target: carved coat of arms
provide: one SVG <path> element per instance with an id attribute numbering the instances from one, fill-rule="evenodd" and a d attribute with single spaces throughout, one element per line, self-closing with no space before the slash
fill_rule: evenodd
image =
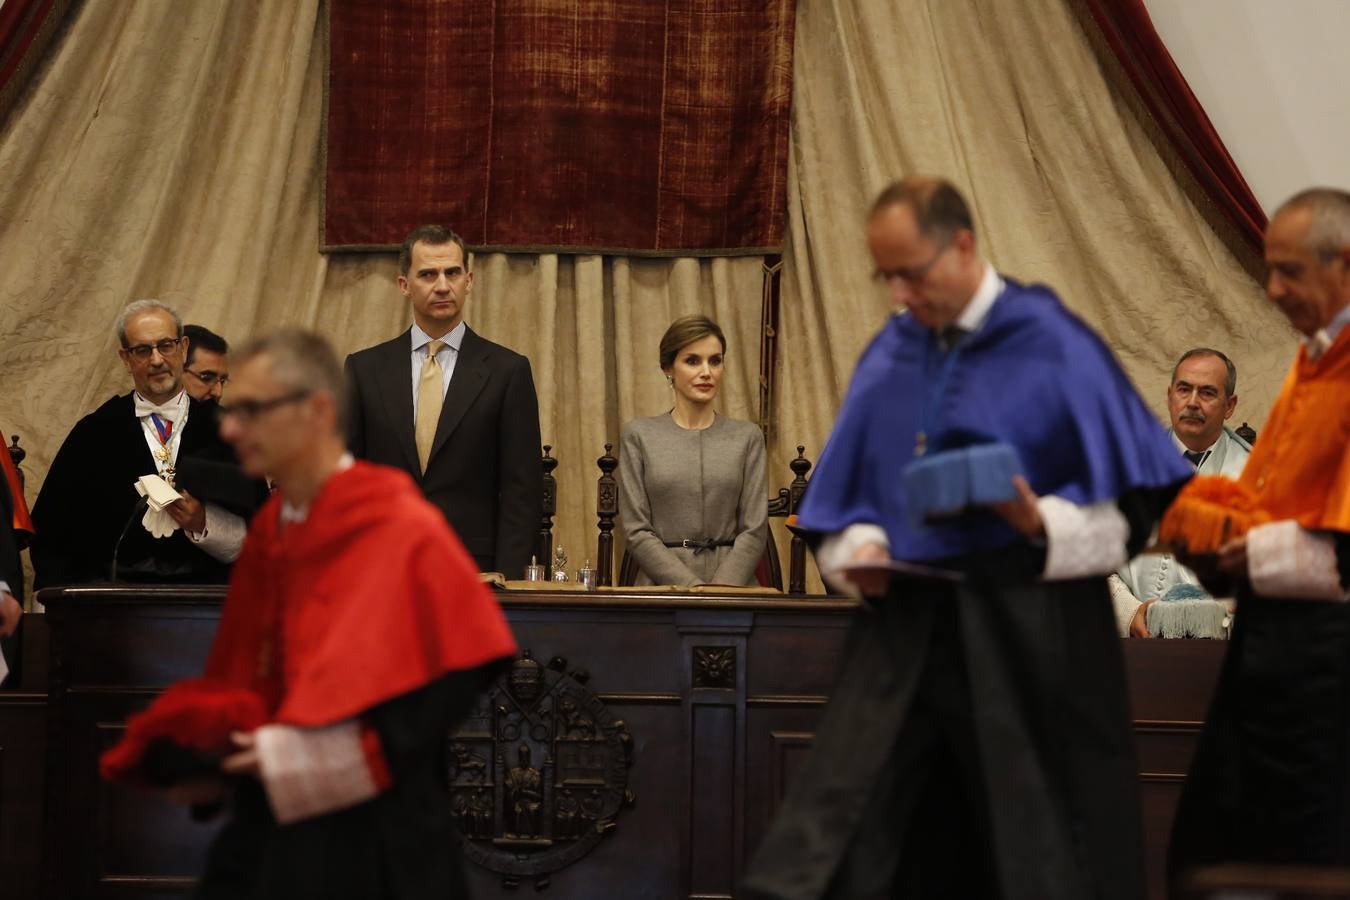
<path id="1" fill-rule="evenodd" d="M 614 718 L 586 685 L 588 674 L 569 670 L 565 659 L 556 656 L 544 667 L 527 650 L 481 698 L 474 710 L 450 737 L 450 773 L 452 804 L 468 859 L 502 875 L 505 886 L 513 887 L 528 878 L 540 889 L 548 884 L 550 874 L 586 855 L 614 825 L 620 809 L 634 802 L 627 785 L 633 744 L 624 721 Z"/>

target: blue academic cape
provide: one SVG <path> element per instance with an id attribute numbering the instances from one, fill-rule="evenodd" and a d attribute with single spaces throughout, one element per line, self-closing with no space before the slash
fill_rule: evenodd
<path id="1" fill-rule="evenodd" d="M 1115 499 L 1131 490 L 1167 488 L 1193 475 L 1102 340 L 1043 286 L 1022 286 L 1009 279 L 982 326 L 952 351 L 941 350 L 932 331 L 907 314 L 893 316 L 862 355 L 833 433 L 823 452 L 798 514 L 802 528 L 829 534 L 856 523 L 877 524 L 886 530 L 894 559 L 932 561 L 1007 546 L 1022 538 L 993 511 L 978 511 L 941 524 L 918 524 L 906 513 L 903 477 L 922 431 L 928 451 L 999 440 L 1015 447 L 1027 482 L 1038 496 L 1053 494 L 1079 505 Z"/>

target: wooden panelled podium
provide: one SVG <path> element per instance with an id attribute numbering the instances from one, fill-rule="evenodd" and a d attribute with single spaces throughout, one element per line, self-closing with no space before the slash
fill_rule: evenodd
<path id="1" fill-rule="evenodd" d="M 531 653 L 452 740 L 456 812 L 468 832 L 474 893 L 479 898 L 532 895 L 558 900 L 730 898 L 745 860 L 763 834 L 810 742 L 833 680 L 854 606 L 847 600 L 774 594 L 670 593 L 625 589 L 593 593 L 553 590 L 499 593 L 521 648 Z M 104 784 L 96 776 L 97 755 L 118 738 L 126 718 L 176 679 L 200 672 L 214 632 L 223 592 L 208 588 L 115 586 L 45 592 L 46 616 L 27 616 L 21 689 L 0 692 L 0 893 L 5 899 L 186 897 L 216 824 L 191 822 L 186 812 L 154 796 Z M 1205 641 L 1125 641 L 1144 802 L 1149 872 L 1157 894 L 1171 815 L 1222 657 L 1225 644 Z M 531 822 L 512 820 L 510 776 L 516 745 L 531 740 L 546 750 L 531 759 L 550 788 Z"/>

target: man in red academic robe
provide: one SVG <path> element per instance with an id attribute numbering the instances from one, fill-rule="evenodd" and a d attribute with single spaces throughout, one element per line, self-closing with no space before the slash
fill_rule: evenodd
<path id="1" fill-rule="evenodd" d="M 23 580 L 20 551 L 31 535 L 33 528 L 16 469 L 10 456 L 0 440 L 0 638 L 12 636 L 17 628 L 22 614 Z M 5 679 L 0 673 L 0 683 Z"/>
<path id="2" fill-rule="evenodd" d="M 211 848 L 199 896 L 211 898 L 453 898 L 467 896 L 448 790 L 448 733 L 469 709 L 499 664 L 513 657 L 516 648 L 504 618 L 464 547 L 404 472 L 353 460 L 342 442 L 342 369 L 325 341 L 304 332 L 282 332 L 241 351 L 221 413 L 221 431 L 250 475 L 271 474 L 279 488 L 254 519 L 237 563 L 204 680 L 261 696 L 266 725 L 236 733 L 220 767 L 226 773 L 179 780 L 170 795 L 198 806 L 226 799 L 231 818 Z"/>

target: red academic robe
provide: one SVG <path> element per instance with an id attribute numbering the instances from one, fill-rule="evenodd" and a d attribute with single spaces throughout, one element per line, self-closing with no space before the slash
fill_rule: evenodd
<path id="1" fill-rule="evenodd" d="M 273 721 L 300 726 L 320 726 L 351 718 L 378 704 L 424 686 L 452 671 L 472 669 L 515 654 L 516 647 L 503 615 L 490 590 L 480 582 L 472 558 L 407 475 L 392 468 L 360 462 L 330 478 L 313 501 L 305 522 L 280 525 L 281 495 L 274 495 L 257 514 L 235 566 L 221 622 L 206 668 L 206 678 L 254 689 L 266 699 Z"/>
<path id="2" fill-rule="evenodd" d="M 260 695 L 266 720 L 313 728 L 357 717 L 377 741 L 387 789 L 356 806 L 284 826 L 276 824 L 259 784 L 251 778 L 238 780 L 229 820 L 212 847 L 198 896 L 209 898 L 453 898 L 465 895 L 462 864 L 450 813 L 447 751 L 449 730 L 470 708 L 498 663 L 514 655 L 516 647 L 502 612 L 457 538 L 404 472 L 360 461 L 326 481 L 301 523 L 280 523 L 281 497 L 275 496 L 256 514 L 235 569 L 204 679 L 186 688 L 220 692 L 219 709 L 232 709 L 231 690 Z M 221 729 L 180 716 L 196 734 L 178 736 L 177 743 L 204 749 Z M 164 734 L 131 727 L 146 742 Z"/>

